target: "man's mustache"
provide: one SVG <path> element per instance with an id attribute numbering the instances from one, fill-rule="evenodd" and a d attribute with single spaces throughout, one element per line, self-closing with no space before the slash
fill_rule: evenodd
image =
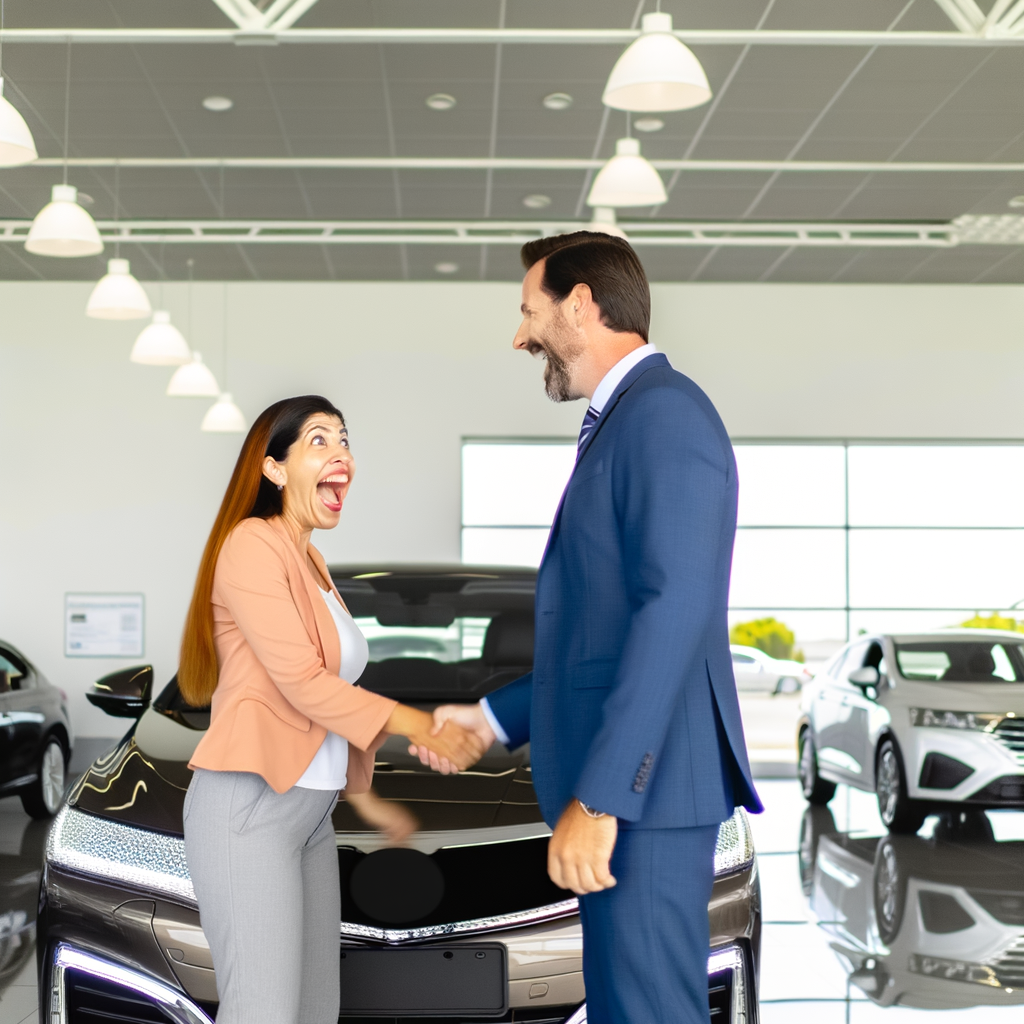
<path id="1" fill-rule="evenodd" d="M 540 342 L 531 338 L 526 341 L 524 346 L 531 356 L 537 358 L 542 357 L 547 358 L 548 354 L 547 348 Z"/>

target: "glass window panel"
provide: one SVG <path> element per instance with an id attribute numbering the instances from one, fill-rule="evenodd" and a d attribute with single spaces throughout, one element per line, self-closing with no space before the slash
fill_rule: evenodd
<path id="1" fill-rule="evenodd" d="M 729 603 L 734 607 L 842 607 L 845 602 L 845 547 L 843 530 L 772 530 L 745 529 L 737 531 Z"/>
<path id="2" fill-rule="evenodd" d="M 575 461 L 575 446 L 571 444 L 500 444 L 468 443 L 463 446 L 463 500 L 462 521 L 465 526 L 522 525 L 549 526 Z"/>
<path id="3" fill-rule="evenodd" d="M 802 651 L 807 662 L 811 665 L 825 661 L 845 642 L 846 628 L 845 611 L 791 611 L 767 608 L 755 610 L 729 610 L 729 627 L 739 623 L 769 617 L 776 618 L 795 634 L 794 649 Z"/>
<path id="4" fill-rule="evenodd" d="M 850 525 L 911 526 L 1024 526 L 1024 446 L 916 446 L 851 446 L 849 451 Z"/>
<path id="5" fill-rule="evenodd" d="M 974 616 L 977 609 L 967 609 L 950 611 L 918 610 L 889 610 L 853 609 L 851 613 L 851 635 L 855 637 L 862 633 L 914 633 L 955 627 Z"/>
<path id="6" fill-rule="evenodd" d="M 486 528 L 465 528 L 462 532 L 462 562 L 470 564 L 538 567 L 549 533 L 549 528 L 490 529 Z"/>
<path id="7" fill-rule="evenodd" d="M 856 607 L 934 608 L 949 607 L 970 607 L 980 610 L 1007 608 L 1024 597 L 1024 533 L 999 531 L 889 530 L 853 531 L 850 540 L 850 602 Z"/>
<path id="8" fill-rule="evenodd" d="M 844 448 L 837 445 L 737 445 L 734 449 L 737 461 L 739 484 L 739 524 L 744 525 L 804 525 L 843 526 L 845 518 Z"/>

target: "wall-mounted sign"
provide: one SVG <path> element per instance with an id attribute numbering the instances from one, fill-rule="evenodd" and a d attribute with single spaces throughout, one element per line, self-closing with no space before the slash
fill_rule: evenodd
<path id="1" fill-rule="evenodd" d="M 69 594 L 65 594 L 65 656 L 70 657 L 142 657 L 144 650 L 144 596 L 140 594 Z"/>

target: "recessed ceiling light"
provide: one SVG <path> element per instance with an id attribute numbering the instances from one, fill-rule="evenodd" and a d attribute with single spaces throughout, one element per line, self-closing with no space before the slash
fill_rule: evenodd
<path id="1" fill-rule="evenodd" d="M 441 93 L 437 93 L 428 96 L 425 102 L 428 107 L 434 110 L 449 110 L 455 107 L 457 99 L 449 94 Z"/>
<path id="2" fill-rule="evenodd" d="M 88 207 L 93 205 L 95 201 L 92 196 L 79 191 L 77 195 L 77 200 L 78 204 L 84 207 Z"/>
<path id="3" fill-rule="evenodd" d="M 234 105 L 233 100 L 227 97 L 214 95 L 206 97 L 202 102 L 203 107 L 207 110 L 213 112 L 225 112 L 231 109 Z"/>
<path id="4" fill-rule="evenodd" d="M 570 107 L 573 102 L 573 97 L 567 93 L 561 92 L 555 92 L 544 97 L 543 104 L 547 109 L 554 110 L 564 110 Z"/>
<path id="5" fill-rule="evenodd" d="M 1015 196 L 1009 200 L 1008 205 L 1015 208 L 1024 207 L 1024 195 L 1020 196 Z"/>
<path id="6" fill-rule="evenodd" d="M 456 273 L 459 269 L 459 264 L 452 262 L 440 262 L 434 265 L 435 272 L 448 275 Z"/>
<path id="7" fill-rule="evenodd" d="M 549 196 L 540 194 L 532 194 L 522 198 L 523 205 L 530 209 L 544 209 L 551 205 L 552 200 Z"/>
<path id="8" fill-rule="evenodd" d="M 662 119 L 655 117 L 642 117 L 633 122 L 633 126 L 638 130 L 642 132 L 651 133 L 664 129 L 665 123 Z"/>

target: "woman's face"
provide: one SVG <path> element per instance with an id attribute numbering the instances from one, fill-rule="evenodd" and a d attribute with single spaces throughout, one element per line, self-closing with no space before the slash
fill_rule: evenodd
<path id="1" fill-rule="evenodd" d="M 338 418 L 321 412 L 308 418 L 283 462 L 277 462 L 268 456 L 264 463 L 264 474 L 275 484 L 283 485 L 283 514 L 302 529 L 333 529 L 339 522 L 341 510 L 355 471 L 354 459 L 350 450 L 347 429 Z"/>

